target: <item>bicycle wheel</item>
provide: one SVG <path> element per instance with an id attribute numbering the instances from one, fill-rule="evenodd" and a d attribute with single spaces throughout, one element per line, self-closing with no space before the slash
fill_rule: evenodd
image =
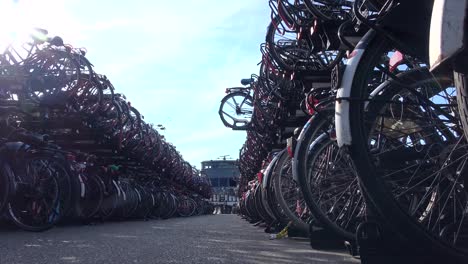
<path id="1" fill-rule="evenodd" d="M 13 183 L 14 181 L 14 175 L 13 171 L 8 162 L 7 162 L 2 158 L 0 158 L 0 213 L 4 211 L 3 210 L 8 203 L 9 201 L 10 195 L 10 191 L 14 189 Z"/>
<path id="2" fill-rule="evenodd" d="M 67 201 L 67 196 L 71 196 L 70 190 L 60 189 L 65 186 L 62 181 L 64 177 L 69 177 L 66 170 L 63 165 L 52 157 L 44 157 L 41 152 L 36 155 L 30 152 L 24 159 L 18 160 L 20 167 L 15 165 L 15 183 L 16 189 L 14 194 L 8 205 L 8 211 L 10 218 L 15 225 L 25 230 L 32 231 L 43 231 L 51 228 L 56 224 L 65 213 L 65 207 L 70 205 Z"/>
<path id="3" fill-rule="evenodd" d="M 297 32 L 293 31 L 284 30 L 284 32 L 278 33 L 278 25 L 282 22 L 282 18 L 278 15 L 273 20 L 268 27 L 265 41 L 267 44 L 267 52 L 280 68 L 288 72 L 305 72 L 309 75 L 319 74 L 328 74 L 337 64 L 341 62 L 345 55 L 345 51 L 331 50 L 327 50 L 324 48 L 317 52 L 312 52 L 313 47 L 305 40 L 297 41 Z"/>
<path id="4" fill-rule="evenodd" d="M 31 76 L 28 91 L 33 99 L 42 103 L 54 105 L 64 103 L 65 99 L 69 97 L 71 92 L 81 85 L 80 80 L 81 73 L 79 63 L 70 54 L 64 51 L 48 49 L 49 50 L 41 50 L 25 62 L 24 70 Z"/>
<path id="5" fill-rule="evenodd" d="M 286 226 L 288 223 L 290 218 L 284 212 L 277 199 L 276 191 L 275 186 L 276 179 L 279 175 L 279 170 L 277 169 L 278 165 L 279 157 L 281 157 L 281 152 L 271 161 L 272 165 L 272 169 L 268 170 L 268 175 L 266 172 L 263 179 L 265 188 L 261 195 L 265 196 L 261 198 L 267 201 L 269 207 L 272 213 L 276 219 L 281 225 Z M 285 152 L 285 150 L 282 151 Z"/>
<path id="6" fill-rule="evenodd" d="M 300 190 L 298 185 L 293 178 L 292 172 L 291 159 L 287 151 L 283 151 L 278 161 L 278 163 L 275 169 L 277 174 L 274 184 L 276 198 L 285 215 L 286 214 L 295 227 L 304 232 L 309 233 L 309 226 L 307 222 L 310 215 L 309 210 L 304 200 L 302 192 Z"/>
<path id="7" fill-rule="evenodd" d="M 106 186 L 107 190 L 107 194 L 104 198 L 100 208 L 99 210 L 99 214 L 100 216 L 103 220 L 107 220 L 113 218 L 117 216 L 119 210 L 120 204 L 119 204 L 122 199 L 123 194 L 121 190 L 116 181 L 112 180 L 108 186 Z"/>
<path id="8" fill-rule="evenodd" d="M 181 197 L 179 197 L 178 202 L 177 214 L 182 217 L 187 217 L 193 215 L 193 214 L 195 211 L 196 207 L 191 200 L 191 199 L 185 196 Z"/>
<path id="9" fill-rule="evenodd" d="M 155 202 L 149 216 L 152 219 L 156 219 L 160 217 L 163 204 L 163 197 L 164 199 L 162 192 L 158 191 L 154 191 L 154 200 Z"/>
<path id="10" fill-rule="evenodd" d="M 124 218 L 128 218 L 132 217 L 134 213 L 137 209 L 141 198 L 140 194 L 137 191 L 129 182 L 125 181 L 121 181 L 120 184 L 121 188 L 125 195 L 123 196 L 125 197 L 121 208 L 121 212 L 120 217 Z"/>
<path id="11" fill-rule="evenodd" d="M 334 126 L 329 117 L 334 113 L 327 113 L 321 112 L 312 118 L 304 128 L 299 138 L 295 154 L 295 173 L 298 180 L 305 199 L 314 217 L 320 226 L 332 231 L 344 239 L 350 241 L 354 241 L 357 227 L 364 215 L 365 211 L 365 205 L 351 161 L 338 147 L 335 140 L 330 135 L 334 133 Z"/>
<path id="12" fill-rule="evenodd" d="M 463 128 L 465 136 L 465 138 L 468 138 L 468 81 L 467 77 L 468 78 L 467 74 L 459 72 L 454 72 L 454 77 L 455 85 L 457 89 L 457 102 L 460 118 Z"/>
<path id="13" fill-rule="evenodd" d="M 80 198 L 77 204 L 76 213 L 77 217 L 81 219 L 89 219 L 97 215 L 102 205 L 104 200 L 104 196 L 105 186 L 101 179 L 95 175 L 78 175 L 80 182 L 82 190 L 80 194 Z"/>
<path id="14" fill-rule="evenodd" d="M 138 194 L 139 198 L 138 208 L 136 210 L 134 214 L 133 214 L 135 218 L 139 218 L 146 219 L 148 216 L 154 204 L 154 198 L 150 192 L 145 188 L 139 185 L 135 185 L 135 188 Z"/>
<path id="15" fill-rule="evenodd" d="M 253 99 L 248 93 L 240 92 L 234 92 L 227 95 L 222 99 L 220 107 L 218 112 L 221 119 L 224 125 L 230 128 L 241 129 L 246 129 L 249 125 L 252 117 L 253 109 Z"/>
<path id="16" fill-rule="evenodd" d="M 466 185 L 467 173 L 465 167 L 467 146 L 459 122 L 455 100 L 456 90 L 451 80 L 443 79 L 434 79 L 425 68 L 414 70 L 398 75 L 398 82 L 389 80 L 377 87 L 371 84 L 376 80 L 370 73 L 375 72 L 377 64 L 381 69 L 389 66 L 381 60 L 392 50 L 385 38 L 375 37 L 368 44 L 352 84 L 351 97 L 357 99 L 350 102 L 350 119 L 352 142 L 350 152 L 363 188 L 383 221 L 405 240 L 418 245 L 418 254 L 423 255 L 429 250 L 436 256 L 443 256 L 446 261 L 450 261 L 464 263 L 468 261 L 468 220 L 466 208 L 468 204 Z"/>
<path id="17" fill-rule="evenodd" d="M 167 206 L 166 211 L 161 217 L 162 219 L 166 219 L 170 218 L 174 216 L 177 210 L 177 206 L 178 200 L 172 193 L 166 193 L 167 195 Z"/>
<path id="18" fill-rule="evenodd" d="M 262 188 L 260 184 L 255 188 L 254 195 L 254 207 L 256 211 L 257 211 L 261 218 L 266 224 L 271 225 L 275 223 L 276 219 L 268 206 L 268 202 L 264 200 L 262 194 L 264 190 Z"/>
<path id="19" fill-rule="evenodd" d="M 80 88 L 71 95 L 69 100 L 69 104 L 75 111 L 80 112 L 84 114 L 92 115 L 98 113 L 103 107 L 103 89 L 100 82 L 94 79 L 88 80 L 81 80 Z"/>
<path id="20" fill-rule="evenodd" d="M 247 216 L 248 216 L 250 221 L 253 222 L 263 221 L 263 219 L 257 210 L 255 206 L 255 199 L 254 192 L 253 190 L 249 190 L 247 193 L 245 201 L 246 208 L 247 212 Z"/>

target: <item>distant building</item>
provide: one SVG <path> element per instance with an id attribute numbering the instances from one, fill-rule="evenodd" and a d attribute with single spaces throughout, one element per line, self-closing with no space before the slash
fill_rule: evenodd
<path id="1" fill-rule="evenodd" d="M 234 160 L 228 160 L 224 159 L 222 160 L 216 160 L 204 161 L 201 163 L 202 165 L 201 173 L 207 175 L 211 183 L 213 191 L 213 194 L 210 200 L 215 204 L 232 205 L 237 203 L 237 198 L 236 194 L 237 182 L 239 178 L 240 173 L 238 167 L 238 161 Z"/>

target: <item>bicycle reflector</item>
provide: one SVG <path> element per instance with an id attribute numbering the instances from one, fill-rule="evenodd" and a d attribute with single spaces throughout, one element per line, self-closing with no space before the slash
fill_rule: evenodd
<path id="1" fill-rule="evenodd" d="M 336 141 L 337 139 L 336 130 L 334 129 L 330 131 L 329 132 L 329 136 L 331 140 Z"/>
<path id="2" fill-rule="evenodd" d="M 308 97 L 306 106 L 307 110 L 311 116 L 312 115 L 316 113 L 315 107 L 319 104 L 319 100 L 312 95 L 309 95 Z"/>
<path id="3" fill-rule="evenodd" d="M 297 215 L 301 216 L 303 212 L 301 204 L 299 200 L 296 200 L 296 210 L 295 210 Z"/>
<path id="4" fill-rule="evenodd" d="M 69 152 L 66 156 L 67 160 L 70 161 L 75 161 L 76 160 L 76 156 L 70 153 Z"/>
<path id="5" fill-rule="evenodd" d="M 294 145 L 293 138 L 291 137 L 287 139 L 287 152 L 290 158 L 293 158 L 294 155 L 293 150 L 293 143 Z"/>
<path id="6" fill-rule="evenodd" d="M 260 183 L 262 182 L 263 178 L 263 173 L 262 172 L 258 172 L 257 174 L 257 178 Z"/>
<path id="7" fill-rule="evenodd" d="M 401 65 L 404 60 L 404 55 L 400 52 L 398 51 L 394 52 L 394 53 L 390 59 L 389 64 L 389 71 L 392 72 L 400 65 Z"/>
<path id="8" fill-rule="evenodd" d="M 351 59 L 352 58 L 357 54 L 357 50 L 353 50 L 350 54 L 348 50 L 347 54 L 348 53 L 347 59 Z"/>

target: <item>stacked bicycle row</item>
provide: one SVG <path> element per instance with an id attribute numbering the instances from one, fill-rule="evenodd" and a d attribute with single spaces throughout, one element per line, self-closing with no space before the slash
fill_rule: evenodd
<path id="1" fill-rule="evenodd" d="M 247 138 L 239 156 L 241 176 L 239 192 L 241 199 L 241 213 L 253 221 L 262 221 L 270 225 L 294 225 L 305 231 L 321 229 L 326 230 L 335 237 L 359 246 L 376 247 L 385 233 L 406 245 L 418 245 L 417 249 L 395 251 L 391 254 L 413 254 L 418 258 L 440 256 L 455 263 L 466 263 L 468 256 L 468 179 L 465 130 L 466 96 L 465 73 L 468 69 L 463 61 L 453 61 L 455 76 L 446 63 L 442 71 L 437 67 L 429 68 L 428 46 L 431 16 L 438 12 L 431 1 L 355 0 L 351 1 L 269 0 L 273 18 L 266 32 L 266 43 L 261 45 L 262 55 L 260 73 L 242 81 L 243 87 L 227 88 L 218 113 L 224 124 L 236 130 L 247 130 Z M 362 262 L 370 258 L 361 250 Z M 362 243 L 366 239 L 373 242 Z M 367 250 L 374 253 L 380 250 Z"/>
<path id="2" fill-rule="evenodd" d="M 5 217 L 23 229 L 35 231 L 45 230 L 62 221 L 70 220 L 91 221 L 95 219 L 166 218 L 177 215 L 187 216 L 209 213 L 213 208 L 204 200 L 211 196 L 211 187 L 207 178 L 182 158 L 174 146 L 166 141 L 151 124 L 144 122 L 144 118 L 138 111 L 123 95 L 116 93 L 112 84 L 108 78 L 95 72 L 92 65 L 85 56 L 86 51 L 65 45 L 60 37 L 48 38 L 46 30 L 38 29 L 32 33 L 30 42 L 9 45 L 0 56 L 0 171 L 0 209 Z"/>

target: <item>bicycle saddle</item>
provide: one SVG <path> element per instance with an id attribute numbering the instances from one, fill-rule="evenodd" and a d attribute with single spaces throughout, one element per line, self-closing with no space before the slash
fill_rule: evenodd
<path id="1" fill-rule="evenodd" d="M 61 37 L 57 36 L 54 37 L 48 40 L 49 43 L 54 46 L 63 46 L 64 44 L 63 39 Z"/>
<path id="2" fill-rule="evenodd" d="M 252 78 L 247 78 L 249 79 L 245 78 L 247 79 L 241 79 L 241 84 L 245 86 L 248 85 L 250 85 L 252 82 Z"/>

